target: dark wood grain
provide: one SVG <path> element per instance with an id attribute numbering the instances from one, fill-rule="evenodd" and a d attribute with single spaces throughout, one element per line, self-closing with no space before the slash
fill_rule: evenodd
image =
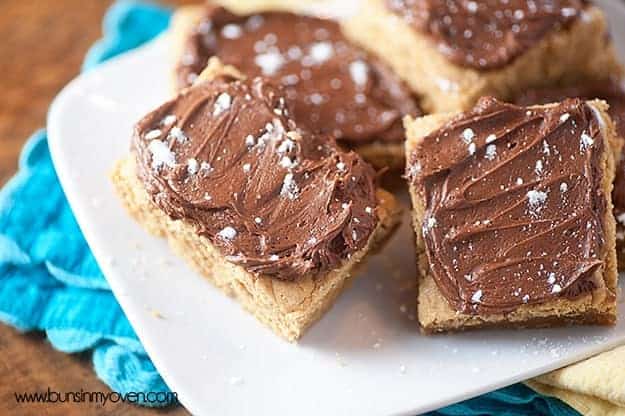
<path id="1" fill-rule="evenodd" d="M 44 126 L 48 105 L 57 92 L 78 73 L 86 50 L 101 34 L 102 16 L 110 2 L 101 0 L 0 0 L 0 184 L 4 183 L 15 171 L 19 152 L 24 142 L 34 130 Z M 61 403 L 47 405 L 39 404 L 17 404 L 13 392 L 26 392 L 45 391 L 48 387 L 56 391 L 110 391 L 94 374 L 89 354 L 68 355 L 54 350 L 42 334 L 21 334 L 9 327 L 0 324 L 0 415 L 107 415 L 188 414 L 182 407 L 160 410 L 153 410 L 127 404 L 110 404 L 105 405 Z M 170 0 L 170 5 L 183 2 Z"/>

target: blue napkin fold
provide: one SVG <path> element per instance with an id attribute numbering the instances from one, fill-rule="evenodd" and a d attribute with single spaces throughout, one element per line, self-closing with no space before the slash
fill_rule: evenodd
<path id="1" fill-rule="evenodd" d="M 112 293 L 85 241 L 60 186 L 49 153 L 45 131 L 40 130 L 29 139 L 20 156 L 18 173 L 0 190 L 0 320 L 22 331 L 45 331 L 48 339 L 56 349 L 69 353 L 92 350 L 95 373 L 112 389 L 122 394 L 130 392 L 170 392 L 153 365 Z M 147 42 L 166 28 L 169 22 L 170 11 L 156 5 L 134 1 L 117 1 L 107 12 L 103 22 L 104 36 L 88 51 L 82 70 L 88 70 L 103 61 Z M 506 416 L 529 415 L 573 416 L 579 414 L 559 400 L 539 395 L 523 385 L 518 384 L 433 412 L 428 415 L 502 415 Z M 168 404 L 142 401 L 145 406 L 160 406 Z"/>

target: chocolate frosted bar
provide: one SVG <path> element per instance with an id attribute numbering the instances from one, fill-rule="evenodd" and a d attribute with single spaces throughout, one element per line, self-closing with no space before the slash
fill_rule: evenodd
<path id="1" fill-rule="evenodd" d="M 414 209 L 414 220 L 420 269 L 418 309 L 419 322 L 425 331 L 433 332 L 481 326 L 550 326 L 568 323 L 611 323 L 615 321 L 616 287 L 615 227 L 610 192 L 614 174 L 614 151 L 620 152 L 620 146 L 604 102 L 572 99 L 548 106 L 522 107 L 502 103 L 492 98 L 484 98 L 471 110 L 463 114 L 427 116 L 416 120 L 407 119 L 407 172 Z"/>
<path id="2" fill-rule="evenodd" d="M 214 60 L 207 70 L 209 81 L 203 75 L 198 83 L 148 114 L 137 123 L 133 134 L 131 155 L 118 163 L 113 174 L 113 181 L 127 209 L 151 232 L 167 237 L 173 248 L 216 285 L 239 300 L 246 308 L 287 340 L 295 340 L 327 310 L 352 276 L 354 267 L 392 230 L 398 220 L 399 209 L 391 195 L 376 187 L 374 170 L 355 153 L 341 150 L 332 138 L 299 129 L 293 119 L 290 104 L 282 89 L 261 78 L 243 80 L 237 77 L 235 70 L 221 67 Z"/>
<path id="3" fill-rule="evenodd" d="M 583 79 L 603 80 L 622 73 L 607 32 L 605 18 L 600 10 L 584 0 L 533 1 L 519 0 L 490 0 L 486 1 L 456 0 L 366 0 L 360 12 L 345 23 L 344 28 L 347 36 L 386 60 L 401 77 L 423 98 L 422 105 L 426 111 L 436 112 L 465 110 L 473 106 L 479 97 L 489 95 L 506 100 L 510 99 L 527 88 Z"/>
<path id="4" fill-rule="evenodd" d="M 336 21 L 278 11 L 241 15 L 232 13 L 222 7 L 208 5 L 203 9 L 195 11 L 190 15 L 182 10 L 174 17 L 175 47 L 180 50 L 175 68 L 177 88 L 189 86 L 204 68 L 209 58 L 216 57 L 226 64 L 236 66 L 246 77 L 263 76 L 277 85 L 283 86 L 293 106 L 293 116 L 299 125 L 311 130 L 334 135 L 341 144 L 357 151 L 376 166 L 402 166 L 404 135 L 401 120 L 406 113 L 416 116 L 421 113 L 416 97 L 407 86 L 381 61 L 353 45 L 344 37 Z"/>

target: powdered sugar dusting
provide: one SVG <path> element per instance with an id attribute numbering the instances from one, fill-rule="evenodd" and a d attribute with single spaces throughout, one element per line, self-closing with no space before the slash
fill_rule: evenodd
<path id="1" fill-rule="evenodd" d="M 496 156 L 497 153 L 495 145 L 491 144 L 486 147 L 485 158 L 489 160 L 493 160 Z"/>
<path id="2" fill-rule="evenodd" d="M 160 140 L 152 140 L 148 146 L 148 150 L 152 153 L 152 160 L 151 167 L 154 169 L 160 169 L 163 165 L 171 168 L 175 166 L 175 154 L 171 151 L 166 143 Z"/>
<path id="3" fill-rule="evenodd" d="M 296 199 L 299 193 L 299 188 L 294 179 L 293 174 L 289 172 L 285 175 L 282 186 L 280 194 L 281 196 L 292 200 Z"/>
<path id="4" fill-rule="evenodd" d="M 239 38 L 242 34 L 242 29 L 239 25 L 235 24 L 227 24 L 221 29 L 221 34 L 224 38 L 229 39 L 235 39 Z"/>
<path id="5" fill-rule="evenodd" d="M 231 240 L 235 238 L 237 234 L 237 232 L 234 228 L 230 226 L 226 226 L 219 232 L 216 234 L 221 238 L 227 240 Z"/>
<path id="6" fill-rule="evenodd" d="M 584 131 L 581 135 L 580 140 L 580 150 L 583 151 L 587 150 L 590 147 L 594 144 L 594 141 L 590 135 L 589 135 L 585 132 Z"/>
<path id="7" fill-rule="evenodd" d="M 311 46 L 310 51 L 310 56 L 316 64 L 320 64 L 326 61 L 332 57 L 334 53 L 333 45 L 329 42 L 316 42 Z"/>
<path id="8" fill-rule="evenodd" d="M 535 190 L 531 190 L 527 192 L 527 195 L 530 212 L 537 213 L 541 209 L 547 198 L 547 193 L 542 191 Z"/>
<path id="9" fill-rule="evenodd" d="M 170 130 L 169 135 L 170 137 L 174 138 L 177 142 L 182 143 L 187 142 L 188 138 L 182 130 L 178 127 L 174 127 Z"/>
<path id="10" fill-rule="evenodd" d="M 159 129 L 154 129 L 149 131 L 144 135 L 145 139 L 150 140 L 156 139 L 158 138 L 162 135 L 162 131 Z"/>
<path id="11" fill-rule="evenodd" d="M 269 76 L 273 75 L 284 65 L 285 61 L 283 57 L 280 53 L 275 51 L 271 51 L 266 53 L 260 54 L 255 57 L 255 64 L 261 68 L 263 75 Z"/>
<path id="12" fill-rule="evenodd" d="M 367 83 L 368 77 L 368 66 L 365 62 L 361 60 L 357 60 L 350 63 L 349 68 L 350 75 L 352 79 L 357 86 L 363 86 Z"/>
<path id="13" fill-rule="evenodd" d="M 223 91 L 217 98 L 215 102 L 213 112 L 213 116 L 217 116 L 219 115 L 230 108 L 232 100 L 231 96 L 227 93 Z"/>
<path id="14" fill-rule="evenodd" d="M 464 142 L 468 144 L 472 141 L 475 136 L 475 135 L 474 131 L 470 128 L 466 128 L 462 133 L 462 138 Z"/>
<path id="15" fill-rule="evenodd" d="M 481 299 L 483 294 L 482 289 L 478 290 L 472 295 L 471 300 L 473 304 L 481 303 Z"/>

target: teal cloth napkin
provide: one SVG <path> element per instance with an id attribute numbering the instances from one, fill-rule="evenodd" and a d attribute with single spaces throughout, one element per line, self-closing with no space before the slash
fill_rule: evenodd
<path id="1" fill-rule="evenodd" d="M 0 320 L 22 331 L 44 330 L 52 345 L 59 350 L 69 353 L 91 350 L 95 372 L 112 390 L 122 393 L 135 392 L 169 392 L 168 388 L 153 365 L 112 293 L 85 241 L 60 186 L 49 153 L 45 130 L 35 133 L 24 146 L 19 162 L 19 171 L 0 191 Z M 170 11 L 152 4 L 132 1 L 117 1 L 108 11 L 104 19 L 104 36 L 88 52 L 83 67 L 86 71 L 105 60 L 143 44 L 165 29 L 169 23 Z M 571 416 L 579 414 L 559 400 L 539 395 L 523 385 L 517 384 L 428 414 L 430 415 L 544 415 Z M 161 406 L 166 403 L 142 402 L 146 406 Z"/>

